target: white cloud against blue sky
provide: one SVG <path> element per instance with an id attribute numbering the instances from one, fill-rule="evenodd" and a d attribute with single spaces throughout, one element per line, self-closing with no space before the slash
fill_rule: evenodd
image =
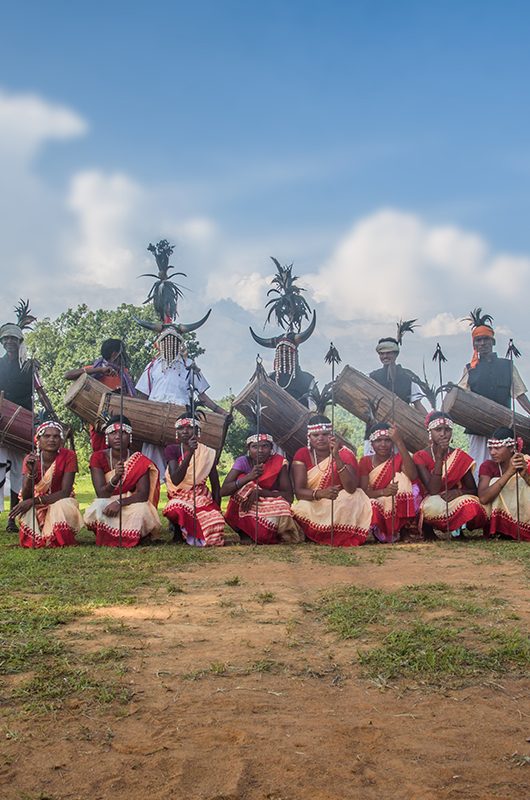
<path id="1" fill-rule="evenodd" d="M 145 245 L 163 236 L 176 243 L 176 266 L 187 273 L 190 290 L 182 306 L 182 318 L 197 318 L 213 303 L 215 312 L 200 337 L 207 348 L 203 366 L 214 390 L 240 389 L 251 372 L 255 351 L 247 326 L 262 330 L 271 254 L 294 267 L 319 315 L 318 331 L 302 351 L 303 364 L 324 379 L 323 355 L 333 337 L 345 360 L 366 371 L 374 366 L 373 340 L 392 331 L 397 317 L 418 316 L 424 326 L 408 341 L 405 359 L 418 371 L 440 337 L 450 359 L 448 369 L 455 379 L 469 355 L 469 337 L 460 320 L 472 306 L 482 305 L 496 317 L 501 351 L 508 333 L 530 354 L 530 339 L 523 300 L 530 275 L 528 96 L 527 32 L 530 13 L 522 3 L 465 4 L 306 2 L 262 3 L 212 2 L 95 3 L 70 9 L 62 3 L 23 3 L 4 11 L 0 39 L 0 253 L 3 275 L 3 317 L 20 296 L 30 296 L 38 316 L 53 315 L 84 300 L 93 306 L 143 301 L 149 286 L 137 277 L 151 263 Z M 521 369 L 530 381 L 530 359 Z"/>

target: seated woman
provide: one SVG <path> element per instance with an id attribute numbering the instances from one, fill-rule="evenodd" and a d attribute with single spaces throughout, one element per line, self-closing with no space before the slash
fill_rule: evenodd
<path id="1" fill-rule="evenodd" d="M 220 491 L 215 450 L 199 442 L 200 424 L 184 413 L 175 423 L 177 444 L 166 446 L 165 453 L 167 467 L 165 475 L 169 502 L 162 513 L 183 533 L 186 542 L 191 545 L 202 546 L 223 546 L 225 522 L 220 510 Z M 205 482 L 209 476 L 213 493 L 211 494 Z M 173 540 L 178 541 L 178 529 Z"/>
<path id="2" fill-rule="evenodd" d="M 158 469 L 148 458 L 138 452 L 130 454 L 129 449 L 132 439 L 132 427 L 128 418 L 117 415 L 111 418 L 104 429 L 107 449 L 94 452 L 90 459 L 91 477 L 98 498 L 85 510 L 84 520 L 88 529 L 96 533 L 96 545 L 132 547 L 139 544 L 143 539 L 156 538 L 161 527 L 157 511 L 160 486 Z"/>
<path id="3" fill-rule="evenodd" d="M 420 531 L 424 521 L 433 532 L 428 535 L 438 538 L 447 539 L 461 535 L 461 528 L 466 527 L 470 530 L 483 528 L 486 522 L 485 512 L 477 496 L 477 489 L 473 473 L 475 465 L 473 459 L 461 449 L 450 447 L 454 423 L 448 415 L 438 411 L 432 411 L 425 419 L 431 444 L 430 448 L 415 453 L 414 460 L 427 495 L 421 503 L 420 512 Z"/>
<path id="4" fill-rule="evenodd" d="M 530 542 L 530 458 L 518 452 L 512 428 L 502 427 L 495 430 L 488 442 L 488 446 L 491 458 L 483 463 L 479 470 L 479 485 L 478 492 L 480 501 L 486 506 L 486 513 L 489 519 L 489 524 L 485 532 L 490 535 L 497 535 Z M 517 492 L 520 496 L 517 503 Z"/>
<path id="5" fill-rule="evenodd" d="M 384 543 L 399 540 L 402 528 L 414 521 L 416 515 L 413 482 L 417 480 L 417 469 L 397 429 L 386 423 L 379 423 L 370 428 L 369 440 L 375 454 L 362 457 L 359 464 L 360 486 L 370 499 L 372 507 L 372 519 L 371 532 L 377 540 Z"/>
<path id="6" fill-rule="evenodd" d="M 62 426 L 58 422 L 51 421 L 42 423 L 37 429 L 35 436 L 36 452 L 26 456 L 23 463 L 23 483 L 21 493 L 21 501 L 11 510 L 10 519 L 20 516 L 19 538 L 21 546 L 33 548 L 67 546 L 76 544 L 75 534 L 81 529 L 83 522 L 77 501 L 72 497 L 75 474 L 78 470 L 76 455 L 74 451 L 63 448 L 64 434 Z"/>
<path id="7" fill-rule="evenodd" d="M 332 434 L 331 420 L 321 414 L 310 418 L 308 426 L 308 447 L 299 449 L 293 458 L 292 470 L 295 492 L 299 502 L 294 507 L 294 516 L 307 537 L 316 543 L 337 546 L 355 546 L 364 544 L 369 531 L 372 515 L 372 507 L 368 497 L 359 487 L 358 465 L 354 453 L 346 447 L 341 447 L 338 441 Z"/>
<path id="8" fill-rule="evenodd" d="M 246 440 L 248 448 L 247 455 L 238 457 L 226 477 L 221 490 L 221 496 L 231 496 L 225 517 L 228 524 L 248 541 L 249 539 L 258 544 L 298 543 L 304 539 L 293 518 L 291 507 L 293 496 L 291 483 L 289 478 L 287 461 L 283 455 L 272 454 L 273 438 L 268 433 L 251 434 Z"/>

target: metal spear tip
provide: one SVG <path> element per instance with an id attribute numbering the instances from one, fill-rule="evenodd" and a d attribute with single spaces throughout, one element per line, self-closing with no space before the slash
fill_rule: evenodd
<path id="1" fill-rule="evenodd" d="M 325 357 L 325 363 L 332 364 L 337 364 L 342 361 L 338 351 L 331 341 L 330 347 Z"/>
<path id="2" fill-rule="evenodd" d="M 267 379 L 267 374 L 263 366 L 263 362 L 261 356 L 257 355 L 256 360 L 256 368 L 249 380 L 251 381 L 257 378 L 260 380 Z"/>
<path id="3" fill-rule="evenodd" d="M 432 358 L 433 361 L 437 361 L 440 363 L 446 362 L 447 360 L 441 348 L 440 343 L 437 343 L 435 351 Z"/>
<path id="4" fill-rule="evenodd" d="M 521 352 L 516 346 L 513 339 L 510 337 L 509 343 L 508 350 L 507 348 L 506 358 L 518 358 L 521 356 Z"/>

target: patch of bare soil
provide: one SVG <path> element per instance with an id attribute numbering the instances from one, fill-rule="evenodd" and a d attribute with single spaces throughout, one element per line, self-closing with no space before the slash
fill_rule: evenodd
<path id="1" fill-rule="evenodd" d="M 125 624 L 121 633 L 117 624 L 94 626 L 94 616 L 69 626 L 64 634 L 76 650 L 87 654 L 106 647 L 129 647 L 124 680 L 132 694 L 127 705 L 88 707 L 74 700 L 53 717 L 23 717 L 11 710 L 4 717 L 3 755 L 0 761 L 1 796 L 7 800 L 135 800 L 142 797 L 151 800 L 341 800 L 347 798 L 406 800 L 519 800 L 528 797 L 528 769 L 513 755 L 530 753 L 528 687 L 521 678 L 480 679 L 465 688 L 437 691 L 402 681 L 385 689 L 361 675 L 356 659 L 357 642 L 336 640 L 307 607 L 324 589 L 345 583 L 390 589 L 409 584 L 443 582 L 456 585 L 481 585 L 507 599 L 522 618 L 528 618 L 528 591 L 520 566 L 512 562 L 493 565 L 444 550 L 431 557 L 413 548 L 395 547 L 383 565 L 364 558 L 360 567 L 329 566 L 298 550 L 295 562 L 271 560 L 259 551 L 241 558 L 233 551 L 223 553 L 220 561 L 170 575 L 184 591 L 155 602 L 99 610 L 99 616 Z"/>

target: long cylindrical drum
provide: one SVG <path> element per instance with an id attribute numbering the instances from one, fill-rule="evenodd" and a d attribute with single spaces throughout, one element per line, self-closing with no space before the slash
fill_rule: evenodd
<path id="1" fill-rule="evenodd" d="M 260 377 L 261 427 L 273 436 L 275 443 L 284 450 L 288 458 L 292 458 L 297 449 L 306 446 L 307 442 L 306 422 L 313 413 L 295 399 L 264 373 Z M 235 399 L 233 403 L 234 407 L 253 424 L 255 424 L 255 413 L 253 408 L 257 395 L 257 380 L 255 376 Z"/>
<path id="2" fill-rule="evenodd" d="M 456 423 L 467 428 L 477 435 L 490 436 L 496 428 L 501 426 L 512 427 L 512 414 L 511 410 L 491 400 L 471 391 L 467 391 L 459 387 L 455 387 L 444 397 L 443 409 Z M 523 438 L 525 449 L 530 448 L 530 418 L 516 413 L 515 418 L 516 433 Z"/>
<path id="3" fill-rule="evenodd" d="M 371 413 L 378 422 L 392 422 L 393 397 L 391 392 L 369 377 L 351 367 L 346 365 L 336 380 L 334 393 L 336 402 L 352 414 L 366 423 L 371 422 Z M 408 449 L 413 452 L 425 448 L 428 444 L 428 436 L 424 422 L 424 415 L 396 396 L 394 400 L 395 423 Z"/>
<path id="4" fill-rule="evenodd" d="M 70 387 L 65 395 L 64 402 L 65 406 L 83 420 L 92 424 L 96 422 L 101 399 L 107 390 L 104 384 L 84 372 Z"/>
<path id="5" fill-rule="evenodd" d="M 0 446 L 15 447 L 28 453 L 32 447 L 32 416 L 31 411 L 20 406 L 4 398 L 3 393 L 0 392 Z"/>
<path id="6" fill-rule="evenodd" d="M 132 423 L 134 439 L 160 446 L 175 442 L 175 423 L 178 417 L 187 410 L 184 406 L 168 403 L 163 403 L 135 397 L 123 396 L 123 413 Z M 65 405 L 83 420 L 97 427 L 106 417 L 120 414 L 120 394 L 109 392 L 103 384 L 84 373 L 69 390 L 65 398 Z M 205 411 L 206 420 L 201 419 L 201 442 L 218 451 L 222 447 L 225 416 L 209 411 Z"/>

